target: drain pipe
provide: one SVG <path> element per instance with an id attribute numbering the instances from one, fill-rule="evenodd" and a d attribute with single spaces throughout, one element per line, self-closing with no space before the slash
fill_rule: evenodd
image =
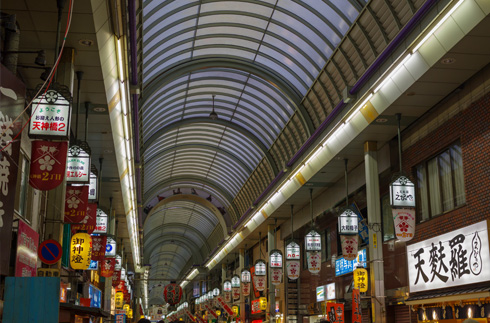
<path id="1" fill-rule="evenodd" d="M 143 222 L 143 216 L 142 197 L 140 157 L 140 146 L 139 137 L 140 133 L 139 128 L 139 101 L 138 94 L 134 93 L 132 96 L 133 105 L 134 143 L 134 149 L 135 153 L 134 155 L 136 167 L 135 171 L 136 179 L 136 191 L 139 228 L 142 228 Z M 130 43 L 131 65 L 131 71 L 130 86 L 134 87 L 138 87 L 137 50 L 137 40 L 136 19 L 135 0 L 129 0 L 128 4 Z"/>

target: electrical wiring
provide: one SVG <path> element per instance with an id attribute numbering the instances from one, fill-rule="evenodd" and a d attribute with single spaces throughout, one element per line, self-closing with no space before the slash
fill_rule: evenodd
<path id="1" fill-rule="evenodd" d="M 67 37 L 71 24 L 73 10 L 73 6 L 74 0 L 71 0 L 69 4 L 69 9 L 68 14 L 67 23 L 60 52 L 53 67 L 50 72 L 50 73 L 40 88 L 38 92 L 34 95 L 32 99 L 27 105 L 23 111 L 14 119 L 10 125 L 6 127 L 4 131 L 1 133 L 0 138 L 2 138 L 5 134 L 15 123 L 27 110 L 31 106 L 33 102 L 39 95 L 46 85 L 46 88 L 42 95 L 41 100 L 47 92 L 52 82 L 61 58 L 65 45 Z M 21 129 L 14 138 L 8 142 L 5 146 L 0 149 L 0 153 L 7 148 L 11 143 L 15 141 L 29 123 L 34 113 L 37 109 L 39 105 L 39 103 L 32 112 L 31 115 Z"/>

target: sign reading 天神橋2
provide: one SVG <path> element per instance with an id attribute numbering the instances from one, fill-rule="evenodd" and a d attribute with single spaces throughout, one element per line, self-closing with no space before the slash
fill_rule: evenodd
<path id="1" fill-rule="evenodd" d="M 490 280 L 490 257 L 487 221 L 483 221 L 424 241 L 407 246 L 407 254 L 409 274 L 410 292 L 415 292 L 483 282 Z"/>

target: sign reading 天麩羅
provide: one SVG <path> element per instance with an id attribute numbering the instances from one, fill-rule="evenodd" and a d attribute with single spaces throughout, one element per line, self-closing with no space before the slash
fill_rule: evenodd
<path id="1" fill-rule="evenodd" d="M 486 220 L 415 244 L 407 246 L 407 254 L 409 273 L 410 292 L 416 292 L 482 282 L 490 280 L 490 257 L 488 233 Z"/>

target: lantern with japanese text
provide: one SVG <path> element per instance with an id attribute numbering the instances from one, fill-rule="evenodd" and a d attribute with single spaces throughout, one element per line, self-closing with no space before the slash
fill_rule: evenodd
<path id="1" fill-rule="evenodd" d="M 249 270 L 247 269 L 243 269 L 241 273 L 241 279 L 242 295 L 245 296 L 249 296 L 251 287 L 250 288 L 251 278 L 251 274 Z"/>
<path id="2" fill-rule="evenodd" d="M 258 259 L 255 264 L 254 283 L 256 290 L 260 291 L 264 291 L 266 287 L 266 269 L 267 267 L 265 261 L 261 259 Z"/>
<path id="3" fill-rule="evenodd" d="M 368 279 L 369 281 L 367 269 L 362 268 L 358 268 L 356 269 L 355 269 L 353 274 L 354 288 L 359 289 L 360 292 L 363 293 L 367 292 L 368 288 Z"/>
<path id="4" fill-rule="evenodd" d="M 358 216 L 350 207 L 346 207 L 343 211 L 339 217 L 338 224 L 338 231 L 341 239 L 342 251 L 343 256 L 345 260 L 353 260 L 356 258 L 358 249 Z"/>
<path id="5" fill-rule="evenodd" d="M 280 284 L 282 280 L 283 270 L 283 255 L 281 251 L 277 249 L 275 249 L 270 251 L 270 259 L 269 263 L 271 268 L 271 283 L 274 285 L 278 285 Z"/>
<path id="6" fill-rule="evenodd" d="M 415 188 L 413 183 L 406 176 L 400 175 L 395 180 L 390 183 L 390 203 L 392 210 L 396 238 L 401 241 L 409 241 L 414 237 L 415 231 L 415 214 L 416 210 L 415 197 Z"/>
<path id="7" fill-rule="evenodd" d="M 286 265 L 287 275 L 289 279 L 294 280 L 298 279 L 299 278 L 300 270 L 301 270 L 300 265 L 300 247 L 295 241 L 291 241 L 286 247 Z"/>
<path id="8" fill-rule="evenodd" d="M 240 299 L 240 278 L 238 275 L 234 275 L 231 280 L 232 290 L 233 300 L 235 301 L 239 299 Z"/>
<path id="9" fill-rule="evenodd" d="M 91 262 L 92 246 L 92 239 L 90 235 L 86 233 L 78 233 L 73 235 L 71 239 L 70 250 L 70 264 L 72 269 L 85 270 L 89 268 Z"/>
<path id="10" fill-rule="evenodd" d="M 124 299 L 124 293 L 122 292 L 116 292 L 115 297 L 115 307 L 120 309 L 121 308 L 123 307 Z"/>
<path id="11" fill-rule="evenodd" d="M 177 304 L 180 302 L 182 295 L 182 288 L 178 285 L 175 283 L 170 283 L 165 286 L 164 291 L 164 298 L 167 303 L 172 306 Z"/>
<path id="12" fill-rule="evenodd" d="M 305 246 L 306 254 L 308 269 L 312 275 L 318 275 L 320 271 L 321 267 L 321 247 L 322 249 L 321 240 L 321 236 L 316 230 L 312 229 L 305 237 Z"/>
<path id="13" fill-rule="evenodd" d="M 267 298 L 265 297 L 260 297 L 260 310 L 262 311 L 266 311 L 267 309 Z"/>
<path id="14" fill-rule="evenodd" d="M 232 301 L 232 292 L 231 294 L 232 288 L 231 281 L 227 280 L 225 280 L 223 284 L 223 293 L 225 301 L 225 302 L 229 302 L 228 303 Z"/>

